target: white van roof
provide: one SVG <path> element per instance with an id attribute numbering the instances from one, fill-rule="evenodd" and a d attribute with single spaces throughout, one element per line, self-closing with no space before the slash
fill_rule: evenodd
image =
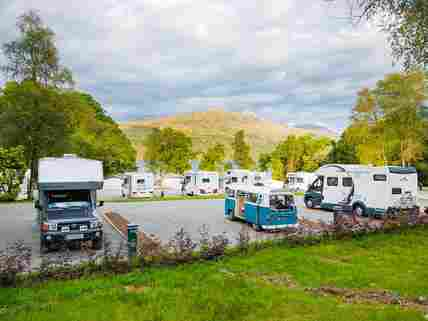
<path id="1" fill-rule="evenodd" d="M 382 174 L 384 173 L 407 174 L 416 174 L 417 172 L 414 167 L 387 166 L 377 166 L 377 167 L 369 165 L 351 164 L 329 164 L 321 167 L 316 171 L 316 175 L 323 175 L 332 173 L 347 172 L 359 172 L 378 173 Z"/>
<path id="2" fill-rule="evenodd" d="M 238 190 L 251 193 L 275 194 L 286 194 L 293 195 L 293 194 L 286 190 L 281 188 L 279 189 L 274 187 L 266 186 L 247 185 L 245 184 L 232 184 L 228 186 L 229 189 Z"/>
<path id="3" fill-rule="evenodd" d="M 103 185 L 103 169 L 102 162 L 97 160 L 92 160 L 80 158 L 74 155 L 64 155 L 64 157 L 56 158 L 43 158 L 39 160 L 38 184 L 40 189 L 58 189 L 71 187 L 71 189 L 75 189 L 79 188 L 84 189 L 101 189 Z"/>

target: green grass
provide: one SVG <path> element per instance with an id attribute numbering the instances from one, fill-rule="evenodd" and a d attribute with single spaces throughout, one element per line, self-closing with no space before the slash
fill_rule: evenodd
<path id="1" fill-rule="evenodd" d="M 193 196 L 181 195 L 167 195 L 163 197 L 157 196 L 153 197 L 141 198 L 130 198 L 126 199 L 122 198 L 119 199 L 105 200 L 105 203 L 125 203 L 144 202 L 165 201 L 169 201 L 192 200 L 199 200 L 220 199 L 224 199 L 224 194 L 211 194 L 207 195 L 197 195 Z"/>
<path id="2" fill-rule="evenodd" d="M 64 282 L 52 281 L 34 288 L 16 289 L 0 289 L 0 320 L 32 320 L 37 321 L 118 320 L 122 321 L 151 320 L 312 320 L 348 320 L 425 320 L 422 311 L 377 304 L 348 304 L 337 298 L 320 296 L 305 292 L 304 288 L 325 285 L 350 288 L 369 289 L 386 289 L 404 296 L 416 297 L 428 295 L 428 250 L 428 229 L 420 228 L 398 234 L 380 234 L 356 240 L 330 242 L 310 247 L 291 248 L 275 246 L 247 256 L 230 257 L 222 261 L 184 265 L 174 268 L 152 268 L 142 272 L 135 272 L 125 275 Z M 299 285 L 295 288 L 264 281 L 260 275 L 287 275 Z M 140 289 L 137 293 L 127 291 L 126 287 L 131 285 Z"/>

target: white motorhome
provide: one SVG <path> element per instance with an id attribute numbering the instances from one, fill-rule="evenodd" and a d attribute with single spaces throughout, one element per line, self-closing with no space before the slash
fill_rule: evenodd
<path id="1" fill-rule="evenodd" d="M 243 169 L 232 169 L 227 171 L 224 177 L 224 183 L 225 187 L 232 184 L 239 184 L 250 185 L 263 184 L 266 180 L 270 180 L 270 177 L 267 172 L 259 172 Z"/>
<path id="2" fill-rule="evenodd" d="M 219 193 L 219 176 L 217 172 L 203 171 L 189 171 L 184 174 L 184 181 L 183 192 L 188 195 L 212 194 Z"/>
<path id="3" fill-rule="evenodd" d="M 287 174 L 287 184 L 288 190 L 292 191 L 293 192 L 305 192 L 308 188 L 309 185 L 312 184 L 317 177 L 314 173 L 307 172 L 301 171 L 297 171 L 299 172 L 291 172 Z"/>
<path id="4" fill-rule="evenodd" d="M 154 177 L 153 173 L 145 172 L 141 172 L 137 173 L 125 173 L 122 178 L 123 178 L 122 193 L 123 197 L 127 197 L 131 198 L 136 197 L 136 198 L 141 197 L 151 197 L 154 192 Z"/>
<path id="5" fill-rule="evenodd" d="M 418 181 L 416 169 L 412 167 L 387 166 L 377 167 L 361 165 L 352 165 L 330 164 L 321 167 L 316 173 L 318 177 L 311 185 L 304 197 L 305 204 L 309 209 L 318 206 L 324 209 L 332 209 L 338 204 L 346 204 L 352 207 L 353 211 L 359 215 L 369 215 L 373 216 L 380 215 L 399 207 L 403 197 L 411 197 L 416 198 L 418 191 Z"/>
<path id="6" fill-rule="evenodd" d="M 123 197 L 122 189 L 123 183 L 123 179 L 120 177 L 111 177 L 105 179 L 104 182 L 102 190 L 98 191 L 98 199 L 103 200 L 108 200 L 117 199 Z"/>

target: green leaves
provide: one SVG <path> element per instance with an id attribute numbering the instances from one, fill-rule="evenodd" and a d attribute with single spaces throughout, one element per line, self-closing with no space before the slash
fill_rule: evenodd
<path id="1" fill-rule="evenodd" d="M 10 201 L 14 200 L 19 192 L 20 185 L 25 174 L 26 166 L 24 155 L 24 149 L 21 145 L 16 147 L 8 148 L 4 148 L 0 147 L 0 200 L 6 200 Z"/>
<path id="2" fill-rule="evenodd" d="M 223 144 L 218 143 L 212 147 L 209 148 L 203 156 L 202 159 L 200 166 L 202 170 L 212 171 L 216 171 L 224 169 L 223 163 L 225 158 L 225 148 Z"/>
<path id="3" fill-rule="evenodd" d="M 235 134 L 234 139 L 232 146 L 233 150 L 233 160 L 237 163 L 240 168 L 245 169 L 250 169 L 254 166 L 254 162 L 250 155 L 250 145 L 245 142 L 245 134 L 244 130 L 240 130 Z"/>
<path id="4" fill-rule="evenodd" d="M 144 159 L 148 161 L 148 166 L 153 170 L 159 170 L 164 173 L 181 173 L 190 168 L 190 161 L 193 157 L 192 148 L 192 142 L 190 137 L 179 131 L 169 128 L 163 129 L 154 129 L 147 137 L 144 142 L 145 150 L 144 155 Z"/>

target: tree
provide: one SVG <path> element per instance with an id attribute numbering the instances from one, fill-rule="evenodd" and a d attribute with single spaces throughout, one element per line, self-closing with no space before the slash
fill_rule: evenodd
<path id="1" fill-rule="evenodd" d="M 259 156 L 258 162 L 258 166 L 260 171 L 268 171 L 272 166 L 272 155 L 268 153 L 261 153 Z"/>
<path id="2" fill-rule="evenodd" d="M 15 200 L 19 192 L 20 185 L 25 174 L 26 167 L 27 168 L 24 155 L 24 149 L 20 146 L 17 147 L 5 148 L 0 147 L 0 200 L 5 200 L 10 201 Z"/>
<path id="3" fill-rule="evenodd" d="M 326 159 L 325 163 L 353 164 L 357 164 L 359 162 L 355 146 L 351 144 L 346 142 L 343 134 L 337 142 L 333 141 L 332 143 L 332 147 Z"/>
<path id="4" fill-rule="evenodd" d="M 22 146 L 27 164 L 31 170 L 30 187 L 30 195 L 36 178 L 37 177 L 38 159 L 42 157 L 49 156 L 62 155 L 70 147 L 69 138 L 72 133 L 73 125 L 71 108 L 63 98 L 61 93 L 49 87 L 43 87 L 38 84 L 31 81 L 25 81 L 19 84 L 15 82 L 11 82 L 7 83 L 0 98 L 0 122 L 2 125 L 0 128 L 0 144 L 9 147 Z"/>
<path id="5" fill-rule="evenodd" d="M 202 170 L 212 171 L 216 171 L 222 168 L 223 167 L 224 168 L 223 164 L 225 157 L 225 149 L 223 144 L 217 143 L 217 144 L 212 147 L 211 147 L 203 154 L 202 159 L 200 166 Z"/>
<path id="6" fill-rule="evenodd" d="M 31 80 L 36 83 L 42 84 L 46 86 L 51 85 L 57 86 L 64 85 L 73 85 L 72 73 L 66 68 L 60 65 L 58 51 L 55 44 L 55 34 L 51 29 L 44 25 L 42 20 L 36 11 L 29 11 L 18 18 L 17 25 L 20 35 L 18 39 L 4 44 L 2 49 L 8 63 L 0 68 L 9 77 L 18 81 L 27 80 Z"/>
<path id="7" fill-rule="evenodd" d="M 352 18 L 374 20 L 384 28 L 382 29 L 389 34 L 389 40 L 393 55 L 397 61 L 401 61 L 407 71 L 413 67 L 428 65 L 428 1 L 424 0 L 350 0 Z"/>
<path id="8" fill-rule="evenodd" d="M 157 168 L 163 173 L 178 173 L 182 174 L 186 170 L 190 168 L 190 161 L 193 157 L 192 148 L 192 142 L 190 137 L 179 131 L 177 131 L 171 128 L 160 129 L 156 129 L 145 139 L 144 144 L 145 149 L 144 158 L 151 164 L 152 168 Z"/>
<path id="9" fill-rule="evenodd" d="M 237 163 L 239 167 L 245 169 L 250 169 L 253 165 L 254 167 L 254 162 L 251 157 L 250 154 L 250 145 L 245 142 L 245 134 L 244 130 L 240 130 L 235 134 L 234 139 L 232 146 L 233 152 L 233 160 Z"/>

